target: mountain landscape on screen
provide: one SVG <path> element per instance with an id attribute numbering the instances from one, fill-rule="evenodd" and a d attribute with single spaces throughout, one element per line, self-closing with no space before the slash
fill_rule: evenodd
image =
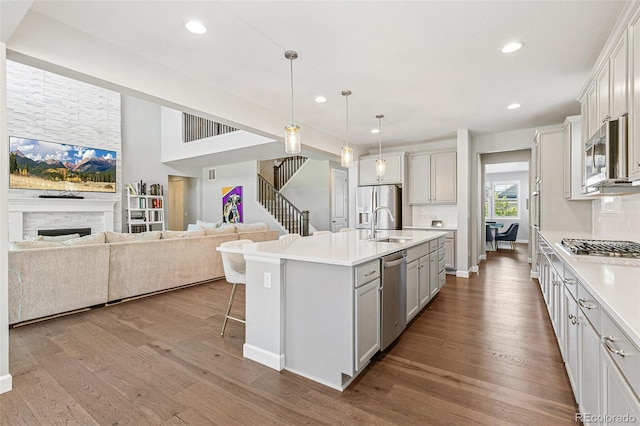
<path id="1" fill-rule="evenodd" d="M 56 190 L 73 192 L 80 191 L 107 192 L 116 192 L 116 152 L 112 151 L 73 145 L 41 141 L 27 138 L 10 137 L 10 189 Z"/>

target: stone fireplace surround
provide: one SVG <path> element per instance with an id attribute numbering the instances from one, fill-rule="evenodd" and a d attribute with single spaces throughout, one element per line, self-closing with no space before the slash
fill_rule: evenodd
<path id="1" fill-rule="evenodd" d="M 33 198 L 10 198 L 8 203 L 9 217 L 9 241 L 17 241 L 37 235 L 37 229 L 90 227 L 93 233 L 114 230 L 114 209 L 116 200 L 93 199 L 55 199 Z"/>

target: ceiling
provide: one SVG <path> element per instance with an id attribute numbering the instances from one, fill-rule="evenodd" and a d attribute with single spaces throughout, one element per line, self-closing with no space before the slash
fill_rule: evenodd
<path id="1" fill-rule="evenodd" d="M 618 1 L 226 1 L 34 1 L 29 12 L 40 14 L 181 73 L 233 93 L 242 98 L 285 116 L 290 116 L 290 63 L 284 56 L 285 50 L 296 50 L 300 57 L 293 62 L 295 89 L 295 120 L 302 128 L 303 144 L 306 125 L 338 138 L 345 136 L 345 101 L 340 91 L 350 88 L 349 109 L 350 143 L 365 148 L 377 147 L 379 137 L 369 132 L 379 125 L 374 115 L 383 113 L 382 139 L 385 146 L 410 144 L 454 138 L 457 128 L 479 133 L 498 132 L 561 123 L 566 116 L 581 113 L 577 97 L 626 2 Z M 198 18 L 209 30 L 200 36 L 185 31 L 184 22 Z M 500 54 L 499 49 L 508 41 L 524 41 L 524 48 L 513 54 Z M 517 101 L 523 107 L 507 111 L 506 106 Z M 324 103 L 313 102 L 318 94 L 329 99 Z"/>

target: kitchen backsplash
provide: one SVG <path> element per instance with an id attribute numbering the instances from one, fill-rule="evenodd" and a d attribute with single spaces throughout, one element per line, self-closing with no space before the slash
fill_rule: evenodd
<path id="1" fill-rule="evenodd" d="M 443 220 L 443 227 L 457 227 L 457 205 L 415 205 L 411 206 L 412 212 L 412 226 L 431 226 L 432 220 Z"/>
<path id="2" fill-rule="evenodd" d="M 592 216 L 593 232 L 596 236 L 609 239 L 640 241 L 640 194 L 628 196 L 624 196 L 602 197 L 593 201 Z"/>

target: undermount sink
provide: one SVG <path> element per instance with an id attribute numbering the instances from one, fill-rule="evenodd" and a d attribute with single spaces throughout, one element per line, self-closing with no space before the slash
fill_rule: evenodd
<path id="1" fill-rule="evenodd" d="M 386 237 L 382 238 L 378 238 L 369 240 L 372 242 L 377 242 L 396 243 L 404 243 L 412 240 L 412 238 L 402 237 Z"/>

